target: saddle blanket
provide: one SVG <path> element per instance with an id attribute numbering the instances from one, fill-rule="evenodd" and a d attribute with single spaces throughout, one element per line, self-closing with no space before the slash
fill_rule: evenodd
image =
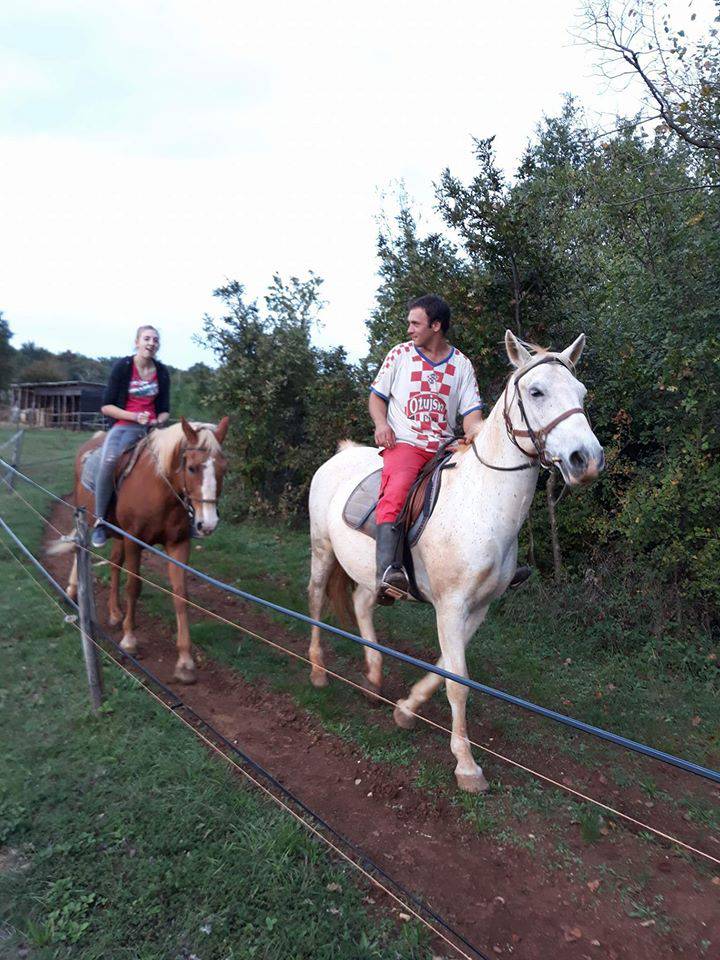
<path id="1" fill-rule="evenodd" d="M 436 463 L 432 473 L 420 478 L 411 488 L 401 514 L 405 524 L 407 545 L 412 548 L 418 541 L 435 507 L 440 490 L 443 469 L 454 464 L 448 464 L 451 454 L 447 454 Z M 379 498 L 382 469 L 378 469 L 367 476 L 356 486 L 348 498 L 343 511 L 343 518 L 347 525 L 375 539 L 377 528 L 375 518 L 375 511 Z"/>
<path id="2" fill-rule="evenodd" d="M 148 438 L 142 438 L 120 455 L 116 469 L 115 480 L 115 492 L 119 491 L 120 487 L 135 465 L 140 454 Z M 102 450 L 102 444 L 85 456 L 82 467 L 81 476 L 81 484 L 91 493 L 95 493 L 96 481 Z"/>
<path id="3" fill-rule="evenodd" d="M 93 493 L 95 492 L 95 483 L 102 450 L 102 445 L 88 454 L 83 463 L 81 475 L 81 483 L 87 490 Z"/>

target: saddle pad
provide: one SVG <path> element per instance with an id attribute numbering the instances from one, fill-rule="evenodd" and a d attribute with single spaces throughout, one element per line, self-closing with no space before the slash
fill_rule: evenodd
<path id="1" fill-rule="evenodd" d="M 375 540 L 376 534 L 375 510 L 379 497 L 382 467 L 363 479 L 354 489 L 346 502 L 343 512 L 343 518 L 349 527 L 362 531 Z"/>
<path id="2" fill-rule="evenodd" d="M 135 465 L 142 450 L 147 442 L 147 438 L 141 438 L 121 454 L 117 463 L 115 479 L 115 492 L 119 490 L 124 480 L 132 470 Z M 90 492 L 95 493 L 96 480 L 102 451 L 102 444 L 90 452 L 84 459 L 81 474 L 81 483 Z"/>
<path id="3" fill-rule="evenodd" d="M 378 469 L 362 480 L 354 489 L 346 502 L 343 512 L 343 519 L 351 528 L 359 530 L 373 539 L 376 538 L 375 510 L 378 502 L 382 469 Z M 418 541 L 433 511 L 439 495 L 443 469 L 454 465 L 448 463 L 451 453 L 437 462 L 432 473 L 417 487 L 412 488 L 408 495 L 408 500 L 417 498 L 417 507 L 411 510 L 411 518 L 407 526 L 406 540 L 409 547 L 413 547 Z M 401 517 L 406 511 L 406 506 L 413 507 L 407 501 L 401 513 Z"/>
<path id="4" fill-rule="evenodd" d="M 99 446 L 88 454 L 84 460 L 81 475 L 81 483 L 87 490 L 93 493 L 95 492 L 95 485 L 98 467 L 100 462 L 100 457 L 102 450 L 102 446 Z"/>

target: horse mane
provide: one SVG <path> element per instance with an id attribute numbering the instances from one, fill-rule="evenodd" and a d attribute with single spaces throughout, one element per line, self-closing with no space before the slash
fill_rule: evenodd
<path id="1" fill-rule="evenodd" d="M 155 464 L 157 474 L 168 476 L 171 472 L 175 455 L 185 439 L 182 423 L 177 423 L 163 429 L 152 431 L 148 438 L 148 446 Z M 188 422 L 198 433 L 199 437 L 197 446 L 208 451 L 221 451 L 221 446 L 216 437 L 214 432 L 216 425 L 210 423 Z"/>

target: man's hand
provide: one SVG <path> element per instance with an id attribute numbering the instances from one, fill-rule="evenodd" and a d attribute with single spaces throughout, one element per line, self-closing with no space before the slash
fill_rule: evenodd
<path id="1" fill-rule="evenodd" d="M 374 436 L 375 442 L 377 446 L 388 449 L 394 448 L 396 444 L 396 438 L 394 432 L 390 426 L 386 423 L 385 425 L 376 428 Z"/>

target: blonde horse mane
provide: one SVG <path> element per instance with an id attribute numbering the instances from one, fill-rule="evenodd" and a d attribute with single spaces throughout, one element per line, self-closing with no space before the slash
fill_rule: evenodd
<path id="1" fill-rule="evenodd" d="M 153 457 L 157 472 L 161 475 L 168 476 L 171 472 L 175 455 L 185 439 L 182 424 L 178 423 L 163 429 L 152 431 L 148 439 L 148 447 Z M 214 432 L 217 425 L 209 423 L 190 422 L 191 426 L 198 432 L 199 437 L 197 446 L 202 449 L 214 452 L 222 450 Z"/>

